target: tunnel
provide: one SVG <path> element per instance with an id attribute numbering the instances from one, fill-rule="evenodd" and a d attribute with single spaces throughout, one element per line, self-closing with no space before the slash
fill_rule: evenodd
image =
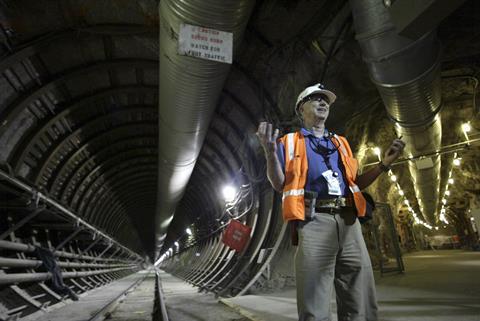
<path id="1" fill-rule="evenodd" d="M 364 190 L 372 197 L 375 210 L 370 220 L 359 219 L 375 281 L 380 321 L 479 321 L 480 315 L 480 105 L 477 97 L 480 68 L 480 4 L 475 0 L 256 0 L 1 0 L 0 13 L 0 321 L 85 321 L 89 320 L 172 321 L 298 321 L 297 311 L 294 230 L 282 216 L 285 194 L 274 190 L 267 176 L 268 162 L 257 133 L 260 123 L 267 122 L 283 136 L 305 127 L 295 110 L 298 95 L 308 86 L 320 83 L 337 96 L 325 125 L 331 135 L 346 136 L 358 164 L 358 176 L 379 167 L 392 141 L 399 138 L 405 142 L 404 152 Z M 330 320 L 344 321 L 336 315 L 338 304 L 332 294 Z"/>

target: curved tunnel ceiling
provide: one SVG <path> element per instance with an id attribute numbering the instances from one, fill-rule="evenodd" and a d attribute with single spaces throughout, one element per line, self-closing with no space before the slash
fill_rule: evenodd
<path id="1" fill-rule="evenodd" d="M 59 201 L 74 213 L 136 251 L 147 253 L 151 251 L 153 240 L 153 219 L 157 171 L 156 167 L 158 144 L 157 132 L 158 80 L 158 35 L 155 16 L 149 14 L 157 7 L 154 1 L 120 6 L 113 1 L 109 3 L 80 2 L 66 6 L 59 2 L 40 2 L 35 5 L 26 1 L 13 3 L 3 8 L 2 13 L 5 19 L 2 29 L 9 37 L 5 43 L 1 68 L 3 76 L 1 80 L 2 98 L 0 113 L 2 121 L 0 144 L 2 148 L 1 161 L 7 163 L 17 177 L 21 177 L 49 196 Z M 33 18 L 40 13 L 43 19 Z"/>
<path id="2" fill-rule="evenodd" d="M 3 41 L 1 45 L 0 77 L 0 162 L 9 164 L 14 174 L 56 199 L 92 224 L 97 226 L 130 248 L 151 255 L 154 250 L 154 222 L 156 198 L 158 134 L 158 2 L 143 0 L 123 2 L 113 1 L 70 1 L 68 5 L 61 1 L 29 1 L 1 2 Z M 265 119 L 273 122 L 285 132 L 299 125 L 291 107 L 297 93 L 306 85 L 317 81 L 325 73 L 324 82 L 340 96 L 328 123 L 330 129 L 348 136 L 363 163 L 372 163 L 377 160 L 368 148 L 378 145 L 384 148 L 395 135 L 375 87 L 369 78 L 349 19 L 350 9 L 346 1 L 266 1 L 258 1 L 248 23 L 244 38 L 217 103 L 204 144 L 184 195 L 179 203 L 164 244 L 164 250 L 184 236 L 189 226 L 198 240 L 212 236 L 226 222 L 225 203 L 221 196 L 222 186 L 227 183 L 249 185 L 259 196 L 265 182 L 263 156 L 254 135 L 258 122 Z M 442 146 L 451 145 L 465 139 L 457 128 L 465 121 L 471 121 L 473 135 L 480 130 L 478 104 L 473 104 L 480 51 L 480 43 L 470 41 L 479 34 L 472 27 L 476 18 L 470 9 L 474 1 L 469 1 L 439 26 L 438 35 L 444 46 L 442 62 L 443 128 Z M 464 194 L 477 199 L 480 185 L 478 146 L 473 144 L 469 150 L 459 150 L 465 175 L 455 179 L 458 185 L 448 201 L 455 209 L 468 207 Z M 406 209 L 386 175 L 370 188 L 379 201 L 388 202 L 401 212 Z M 413 208 L 418 206 L 406 164 L 401 164 L 393 169 Z M 453 153 L 442 155 L 440 196 L 449 176 Z"/>

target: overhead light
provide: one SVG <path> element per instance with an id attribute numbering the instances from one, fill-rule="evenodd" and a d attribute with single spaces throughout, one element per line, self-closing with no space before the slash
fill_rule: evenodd
<path id="1" fill-rule="evenodd" d="M 448 181 L 449 184 L 453 184 L 454 183 L 454 179 L 453 178 L 449 178 Z"/>
<path id="2" fill-rule="evenodd" d="M 466 123 L 462 124 L 462 130 L 465 132 L 470 132 L 471 130 L 471 128 L 470 123 Z"/>
<path id="3" fill-rule="evenodd" d="M 188 235 L 192 235 L 192 232 L 190 228 L 186 228 L 186 232 Z"/>
<path id="4" fill-rule="evenodd" d="M 449 190 L 446 190 L 445 193 L 445 195 L 449 196 L 451 193 Z"/>
<path id="5" fill-rule="evenodd" d="M 397 177 L 395 175 L 391 175 L 390 178 L 393 182 L 396 182 L 397 181 Z"/>
<path id="6" fill-rule="evenodd" d="M 197 251 L 195 255 L 198 257 L 200 256 L 200 253 L 198 252 Z"/>
<path id="7" fill-rule="evenodd" d="M 437 226 L 436 225 L 435 230 L 438 230 L 440 228 Z"/>
<path id="8" fill-rule="evenodd" d="M 399 195 L 404 196 L 404 194 L 403 190 L 399 189 L 401 190 L 398 191 Z"/>
<path id="9" fill-rule="evenodd" d="M 404 202 L 404 204 L 409 205 L 409 201 L 405 199 Z"/>
<path id="10" fill-rule="evenodd" d="M 461 163 L 459 158 L 455 158 L 453 161 L 453 165 L 458 166 L 460 166 Z"/>
<path id="11" fill-rule="evenodd" d="M 446 202 L 448 201 L 444 198 L 440 201 L 444 204 L 448 203 Z"/>
<path id="12" fill-rule="evenodd" d="M 237 192 L 235 188 L 233 186 L 229 185 L 228 185 L 223 188 L 223 195 L 226 202 L 230 202 L 234 200 Z"/>
<path id="13" fill-rule="evenodd" d="M 379 156 L 381 155 L 381 149 L 378 147 L 374 147 L 373 150 L 376 155 Z"/>
<path id="14" fill-rule="evenodd" d="M 179 243 L 177 241 L 174 243 L 177 248 L 179 245 Z"/>

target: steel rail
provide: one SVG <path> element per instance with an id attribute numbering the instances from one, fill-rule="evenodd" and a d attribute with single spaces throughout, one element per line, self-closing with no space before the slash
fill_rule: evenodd
<path id="1" fill-rule="evenodd" d="M 155 269 L 157 280 L 156 278 L 157 284 L 157 288 L 158 302 L 160 309 L 161 315 L 161 319 L 158 321 L 169 321 L 169 317 L 168 316 L 165 302 L 164 297 L 163 289 L 161 283 L 160 273 L 158 268 Z"/>
<path id="2" fill-rule="evenodd" d="M 110 317 L 110 312 L 112 312 L 117 306 L 122 299 L 127 296 L 129 292 L 137 287 L 147 278 L 148 274 L 147 272 L 144 277 L 137 280 L 125 290 L 108 303 L 91 317 L 86 321 L 102 321 Z"/>

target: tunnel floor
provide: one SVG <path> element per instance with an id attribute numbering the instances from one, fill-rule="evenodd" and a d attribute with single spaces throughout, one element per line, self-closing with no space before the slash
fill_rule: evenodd
<path id="1" fill-rule="evenodd" d="M 480 252 L 469 252 L 458 250 L 437 250 L 435 251 L 425 251 L 404 255 L 405 270 L 405 274 L 395 274 L 375 275 L 377 286 L 377 295 L 379 306 L 379 321 L 480 321 Z M 289 289 L 281 292 L 262 295 L 250 295 L 221 300 L 226 304 L 236 309 L 253 320 L 262 321 L 297 321 L 295 294 L 295 289 Z M 336 309 L 335 302 L 332 300 L 332 321 L 337 321 L 335 314 Z"/>
<path id="2" fill-rule="evenodd" d="M 402 274 L 376 274 L 380 321 L 480 321 L 480 252 L 469 252 L 458 250 L 420 251 L 404 256 L 406 272 Z M 297 321 L 295 297 L 295 289 L 291 288 L 278 292 L 259 295 L 249 295 L 219 300 L 211 293 L 199 293 L 198 289 L 167 273 L 159 272 L 169 319 L 173 321 Z M 153 272 L 141 271 L 81 296 L 79 302 L 73 302 L 35 319 L 39 321 L 64 321 L 67 315 L 70 321 L 87 321 L 104 306 L 131 287 L 127 294 L 116 308 L 106 318 L 113 321 L 150 321 L 154 303 L 155 276 Z M 332 299 L 332 321 L 337 321 L 335 315 L 335 303 Z"/>
<path id="3" fill-rule="evenodd" d="M 218 302 L 212 293 L 199 293 L 198 289 L 171 275 L 161 271 L 160 277 L 162 281 L 163 292 L 165 296 L 165 303 L 170 321 L 247 321 L 251 319 L 238 313 L 229 307 Z"/>
<path id="4" fill-rule="evenodd" d="M 49 313 L 35 317 L 34 321 L 85 321 L 92 320 L 101 309 L 121 295 L 130 288 L 124 297 L 123 296 L 114 310 L 104 316 L 111 321 L 151 321 L 154 302 L 155 278 L 155 273 L 148 271 L 141 271 L 111 283 L 111 284 L 104 286 L 81 295 L 79 301 L 70 303 L 62 307 L 56 309 Z M 104 318 L 102 317 L 97 320 L 103 320 Z"/>

